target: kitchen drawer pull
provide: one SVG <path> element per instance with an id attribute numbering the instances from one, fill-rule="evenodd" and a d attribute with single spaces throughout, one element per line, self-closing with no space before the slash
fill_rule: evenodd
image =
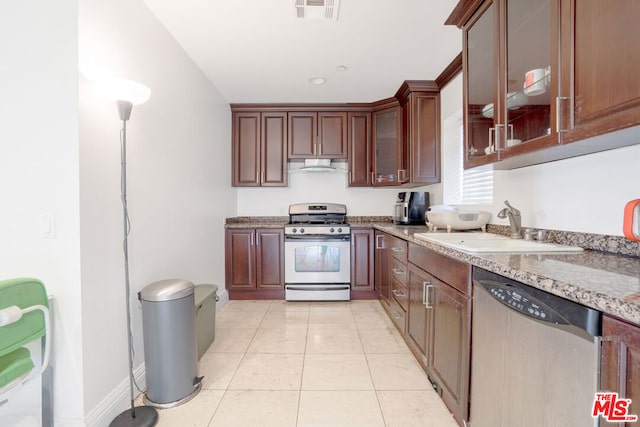
<path id="1" fill-rule="evenodd" d="M 428 309 L 433 308 L 432 302 L 431 299 L 431 290 L 434 286 L 435 285 L 428 284 L 426 284 L 430 282 L 425 282 L 425 291 L 427 292 L 423 293 L 426 295 L 425 302 L 425 307 Z"/>
<path id="2" fill-rule="evenodd" d="M 397 253 L 402 252 L 404 252 L 404 249 L 403 248 L 395 247 L 391 247 L 391 249 L 392 251 Z"/>
<path id="3" fill-rule="evenodd" d="M 381 235 L 377 235 L 376 238 L 376 244 L 375 248 L 378 249 L 383 249 L 382 243 L 380 239 L 381 239 L 385 236 Z"/>
<path id="4" fill-rule="evenodd" d="M 396 311 L 392 311 L 392 316 L 396 319 L 401 319 L 404 317 L 401 314 Z"/>
<path id="5" fill-rule="evenodd" d="M 392 292 L 396 297 L 401 298 L 405 298 L 406 296 L 406 294 L 402 293 L 400 293 L 400 291 L 394 289 Z"/>
<path id="6" fill-rule="evenodd" d="M 395 275 L 404 275 L 406 272 L 404 270 L 400 270 L 396 268 L 393 268 L 392 271 Z"/>

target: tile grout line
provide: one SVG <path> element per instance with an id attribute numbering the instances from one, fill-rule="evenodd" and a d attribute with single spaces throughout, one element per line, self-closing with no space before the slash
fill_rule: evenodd
<path id="1" fill-rule="evenodd" d="M 357 327 L 358 337 L 363 350 L 363 353 L 371 381 L 373 389 L 374 394 L 376 398 L 376 403 L 377 401 L 379 412 L 383 423 L 386 427 L 388 425 L 385 419 L 384 415 L 376 387 L 373 376 L 371 370 L 368 357 L 364 345 L 362 341 L 362 337 L 360 334 L 360 329 Z"/>

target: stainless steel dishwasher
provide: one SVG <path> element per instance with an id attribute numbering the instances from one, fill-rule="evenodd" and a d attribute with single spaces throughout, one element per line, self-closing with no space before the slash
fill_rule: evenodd
<path id="1" fill-rule="evenodd" d="M 599 386 L 599 355 L 601 328 L 601 312 L 475 267 L 473 273 L 474 292 L 473 303 L 470 427 L 522 426 L 540 427 L 563 426 L 572 427 L 597 426 L 599 421 L 591 416 L 594 398 Z"/>

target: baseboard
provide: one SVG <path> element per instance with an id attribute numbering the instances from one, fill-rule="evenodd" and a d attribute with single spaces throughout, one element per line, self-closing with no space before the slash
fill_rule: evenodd
<path id="1" fill-rule="evenodd" d="M 109 425 L 112 420 L 119 414 L 130 407 L 130 401 L 129 378 L 127 377 L 100 402 L 93 409 L 86 417 L 86 426 L 91 427 L 101 427 Z M 145 369 L 145 365 L 143 362 L 138 368 L 134 370 L 134 377 L 136 382 L 143 391 L 146 386 Z M 134 393 L 137 397 L 138 392 L 134 384 Z"/>
<path id="2" fill-rule="evenodd" d="M 226 289 L 222 289 L 221 291 L 219 288 L 217 293 L 218 299 L 216 304 L 216 308 L 219 309 L 226 304 L 229 300 L 229 294 L 227 290 Z"/>

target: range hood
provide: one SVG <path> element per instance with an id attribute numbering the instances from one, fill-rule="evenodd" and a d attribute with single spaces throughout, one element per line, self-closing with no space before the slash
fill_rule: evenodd
<path id="1" fill-rule="evenodd" d="M 331 165 L 331 159 L 321 159 L 314 158 L 310 159 L 304 159 L 304 166 L 298 168 L 299 171 L 306 172 L 335 172 L 336 168 Z"/>

